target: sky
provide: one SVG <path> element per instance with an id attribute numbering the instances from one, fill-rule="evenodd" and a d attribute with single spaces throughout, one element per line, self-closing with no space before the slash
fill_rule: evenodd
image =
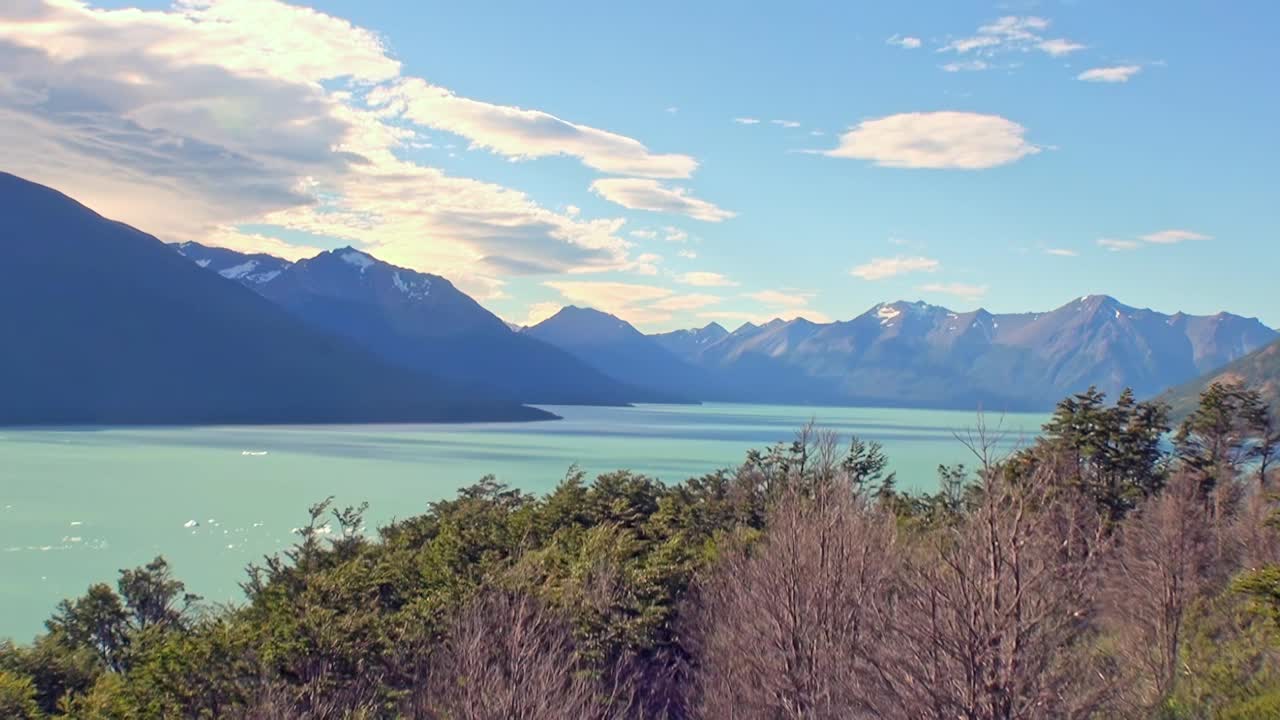
<path id="1" fill-rule="evenodd" d="M 647 331 L 802 316 L 817 322 L 848 319 L 883 301 L 919 299 L 958 310 L 1041 311 L 1094 292 L 1165 312 L 1235 312 L 1280 327 L 1280 181 L 1280 96 L 1271 77 L 1280 60 L 1273 34 L 1280 8 L 1261 2 L 785 2 L 485 2 L 181 0 L 177 3 L 57 0 L 7 0 L 0 4 L 0 169 L 58 188 L 102 213 L 161 237 L 299 258 L 349 245 L 401 266 L 444 276 L 510 322 L 535 323 L 569 303 L 613 312 Z"/>

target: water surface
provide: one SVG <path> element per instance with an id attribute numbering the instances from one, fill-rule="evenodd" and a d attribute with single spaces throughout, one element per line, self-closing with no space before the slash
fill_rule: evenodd
<path id="1" fill-rule="evenodd" d="M 747 449 L 789 440 L 811 418 L 825 428 L 883 443 L 903 488 L 931 489 L 937 465 L 973 461 L 953 434 L 976 424 L 973 412 L 709 404 L 700 406 L 649 405 L 632 408 L 547 407 L 565 419 L 553 422 L 458 425 L 398 425 L 0 430 L 0 636 L 30 640 L 59 599 L 82 593 L 91 581 L 115 581 L 117 569 L 139 565 L 163 553 L 190 590 L 215 601 L 238 599 L 244 566 L 289 544 L 309 505 L 333 494 L 340 505 L 368 501 L 370 525 L 422 512 L 428 504 L 488 475 L 535 494 L 551 490 L 574 463 L 592 474 L 626 467 L 671 482 L 738 464 Z M 1020 413 L 1002 417 L 1009 445 L 1033 435 L 1045 417 Z"/>

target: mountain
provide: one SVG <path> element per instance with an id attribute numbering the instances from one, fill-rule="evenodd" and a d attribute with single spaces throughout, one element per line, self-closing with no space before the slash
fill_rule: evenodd
<path id="1" fill-rule="evenodd" d="M 333 336 L 309 328 L 283 309 L 243 287 L 193 265 L 157 239 L 124 224 L 110 221 L 55 190 L 0 172 L 0 227 L 5 259 L 0 268 L 0 332 L 6 351 L 0 357 L 0 424 L 108 424 L 526 420 L 552 417 L 547 413 L 394 366 Z"/>
<path id="2" fill-rule="evenodd" d="M 1227 363 L 1280 336 L 1258 321 L 1224 313 L 1212 316 L 1167 315 L 1127 306 L 1108 296 L 1085 296 L 1048 313 L 995 314 L 982 310 L 961 313 L 920 302 L 880 303 L 852 320 L 821 324 L 800 319 L 745 326 L 710 343 L 686 342 L 690 330 L 653 337 L 690 364 L 709 369 L 732 387 L 732 399 L 971 408 L 981 405 L 993 410 L 1044 409 L 1065 395 L 1096 385 L 1112 396 L 1129 386 L 1145 398 Z"/>
<path id="3" fill-rule="evenodd" d="M 1175 388 L 1161 396 L 1161 400 L 1169 404 L 1174 417 L 1184 417 L 1196 408 L 1200 394 L 1212 384 L 1222 382 L 1239 383 L 1259 391 L 1268 402 L 1273 412 L 1280 416 L 1280 340 L 1253 352 L 1190 382 Z"/>
<path id="4" fill-rule="evenodd" d="M 713 322 L 701 328 L 681 330 L 649 336 L 666 350 L 679 356 L 686 356 L 695 354 L 702 348 L 717 342 L 729 335 L 728 331 L 717 323 Z"/>
<path id="5" fill-rule="evenodd" d="M 251 255 L 185 242 L 174 249 L 200 266 L 247 286 L 317 329 L 349 339 L 392 362 L 454 380 L 494 389 L 531 404 L 619 404 L 667 399 L 662 393 L 625 385 L 561 349 L 513 331 L 506 323 L 442 277 L 395 266 L 353 248 L 342 248 L 292 263 L 271 256 Z"/>
<path id="6" fill-rule="evenodd" d="M 545 342 L 570 353 L 592 366 L 632 385 L 657 389 L 671 397 L 703 400 L 720 398 L 720 380 L 707 370 L 690 364 L 669 351 L 658 341 L 641 333 L 628 323 L 612 315 L 591 309 L 568 306 L 549 318 L 522 331 L 523 335 Z"/>

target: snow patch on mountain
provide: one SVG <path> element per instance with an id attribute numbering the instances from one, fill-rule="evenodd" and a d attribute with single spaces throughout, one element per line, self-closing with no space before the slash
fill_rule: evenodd
<path id="1" fill-rule="evenodd" d="M 352 249 L 342 253 L 341 259 L 345 262 L 360 269 L 362 273 L 374 264 L 374 259 L 368 255 Z"/>
<path id="2" fill-rule="evenodd" d="M 229 279 L 240 279 L 250 274 L 258 265 L 258 261 L 254 260 L 249 260 L 245 262 L 219 271 L 220 276 Z"/>

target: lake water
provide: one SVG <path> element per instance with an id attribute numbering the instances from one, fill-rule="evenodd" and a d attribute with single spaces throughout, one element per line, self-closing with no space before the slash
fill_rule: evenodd
<path id="1" fill-rule="evenodd" d="M 163 553 L 190 590 L 214 601 L 238 599 L 245 566 L 292 543 L 292 529 L 305 522 L 307 506 L 332 494 L 340 506 L 368 501 L 370 526 L 422 512 L 427 505 L 490 473 L 510 485 L 538 494 L 551 490 L 574 463 L 591 474 L 627 467 L 672 482 L 738 464 L 748 449 L 790 439 L 811 418 L 823 427 L 883 443 L 903 488 L 932 489 L 937 465 L 973 460 L 952 434 L 976 424 L 971 412 L 708 404 L 700 406 L 643 406 L 631 408 L 548 407 L 564 420 L 526 424 L 309 426 L 18 430 L 0 428 L 0 636 L 29 641 L 60 599 L 82 593 L 92 581 L 114 582 L 118 569 L 140 565 Z M 1010 445 L 1032 437 L 1046 417 L 1019 413 L 1002 418 Z"/>

